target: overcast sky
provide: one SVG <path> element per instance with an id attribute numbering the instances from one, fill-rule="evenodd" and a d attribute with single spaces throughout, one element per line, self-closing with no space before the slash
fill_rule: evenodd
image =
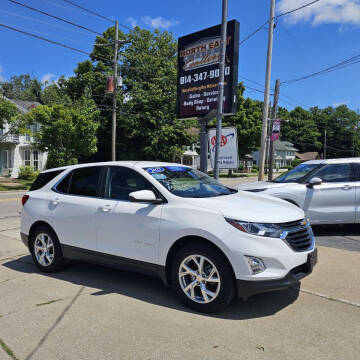
<path id="1" fill-rule="evenodd" d="M 319 2 L 278 20 L 274 36 L 274 50 L 272 74 L 272 86 L 277 78 L 284 81 L 312 73 L 337 63 L 347 58 L 360 54 L 359 38 L 360 32 L 360 0 L 320 0 Z M 149 29 L 157 27 L 171 31 L 177 37 L 211 26 L 218 24 L 221 18 L 221 0 L 184 0 L 180 1 L 148 0 L 117 1 L 113 0 L 72 0 L 80 5 L 99 12 L 109 17 L 118 19 L 120 23 L 130 27 L 137 25 Z M 54 80 L 61 75 L 71 76 L 77 63 L 86 59 L 86 56 L 0 27 L 0 79 L 4 80 L 15 74 L 29 73 L 43 80 Z M 286 96 L 280 104 L 290 109 L 299 104 L 324 107 L 330 105 L 336 106 L 343 103 L 356 110 L 360 109 L 359 80 L 360 63 L 338 71 L 280 87 L 282 95 Z M 7 0 L 0 0 L 0 23 L 12 26 L 90 52 L 96 35 L 76 28 L 19 6 Z M 240 47 L 239 80 L 252 87 L 262 90 L 262 86 L 244 79 L 245 78 L 263 85 L 265 76 L 265 67 L 267 32 L 264 28 Z M 229 19 L 237 19 L 240 23 L 240 40 L 246 36 L 266 21 L 269 16 L 269 0 L 229 0 Z M 18 0 L 21 2 L 75 22 L 100 32 L 104 31 L 110 23 L 79 10 L 61 0 Z M 277 14 L 288 11 L 310 2 L 312 0 L 277 0 Z M 262 100 L 262 94 L 247 89 L 246 95 Z M 120 28 L 127 33 L 127 28 Z"/>

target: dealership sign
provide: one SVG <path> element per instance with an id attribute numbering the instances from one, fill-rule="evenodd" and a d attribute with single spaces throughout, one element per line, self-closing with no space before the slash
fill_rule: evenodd
<path id="1" fill-rule="evenodd" d="M 238 169 L 238 152 L 237 133 L 236 128 L 230 127 L 232 128 L 223 128 L 220 146 L 219 161 L 219 169 Z M 210 129 L 208 133 L 209 135 L 210 156 L 211 164 L 212 168 L 214 168 L 215 162 L 216 132 L 216 129 Z"/>
<path id="2" fill-rule="evenodd" d="M 178 118 L 191 118 L 204 116 L 213 110 L 217 109 L 218 96 L 219 66 L 221 46 L 220 36 L 221 32 L 221 24 L 183 37 L 179 38 L 178 43 L 178 64 L 177 93 L 177 114 Z M 237 98 L 238 66 L 239 36 L 239 22 L 232 20 L 227 25 L 224 90 L 224 114 L 232 114 L 236 112 Z"/>

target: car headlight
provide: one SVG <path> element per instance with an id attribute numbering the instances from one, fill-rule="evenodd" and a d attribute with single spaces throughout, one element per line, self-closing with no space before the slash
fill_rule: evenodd
<path id="1" fill-rule="evenodd" d="M 261 188 L 257 189 L 249 189 L 244 191 L 253 192 L 262 192 L 268 189 L 266 188 Z"/>
<path id="2" fill-rule="evenodd" d="M 250 234 L 259 236 L 277 238 L 281 238 L 283 231 L 278 225 L 274 224 L 267 224 L 247 222 L 243 222 L 243 221 L 226 218 L 225 219 L 226 221 L 233 226 L 239 230 Z"/>

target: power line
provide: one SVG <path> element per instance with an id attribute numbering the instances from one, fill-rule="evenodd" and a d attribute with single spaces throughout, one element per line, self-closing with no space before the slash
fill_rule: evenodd
<path id="1" fill-rule="evenodd" d="M 310 78 L 341 69 L 348 66 L 353 65 L 360 62 L 360 54 L 344 60 L 339 63 L 336 64 L 316 72 L 297 78 L 289 80 L 282 82 L 282 84 L 287 84 L 296 82 Z"/>
<path id="2" fill-rule="evenodd" d="M 10 12 L 3 10 L 0 9 L 0 12 L 2 12 L 6 14 L 21 18 L 39 23 L 54 27 L 68 31 L 79 33 L 81 33 L 88 36 L 93 36 L 89 34 L 84 32 L 83 33 L 76 30 L 75 29 L 64 26 L 59 25 L 44 21 L 39 20 L 35 18 L 18 14 L 16 13 Z"/>
<path id="3" fill-rule="evenodd" d="M 18 5 L 22 6 L 31 10 L 42 14 L 47 16 L 64 22 L 82 29 L 93 33 L 98 35 L 102 36 L 102 34 L 94 30 L 90 29 L 86 27 L 72 22 L 63 18 L 50 14 L 46 12 L 32 7 L 17 1 L 13 0 L 8 0 L 11 2 Z"/>
<path id="4" fill-rule="evenodd" d="M 280 14 L 275 16 L 274 18 L 275 20 L 281 17 L 288 15 L 292 13 L 300 10 L 313 4 L 321 0 L 315 0 L 311 2 L 303 5 L 302 6 L 291 10 Z M 265 23 L 260 26 L 255 30 L 238 43 L 240 44 L 238 45 L 242 45 L 242 44 L 253 36 L 258 32 L 264 28 L 269 22 L 270 21 L 266 21 Z"/>
<path id="5" fill-rule="evenodd" d="M 48 42 L 77 52 L 88 55 L 92 55 L 91 54 L 85 51 L 66 45 L 49 39 L 30 33 L 13 27 L 3 24 L 0 23 L 0 26 L 29 36 Z M 98 56 L 96 57 L 98 58 L 105 61 L 110 62 L 110 60 L 108 59 L 102 58 Z"/>
<path id="6" fill-rule="evenodd" d="M 95 16 L 99 17 L 110 22 L 114 24 L 115 22 L 115 21 L 94 11 L 81 6 L 71 1 L 65 0 L 63 0 L 63 1 L 76 7 Z M 125 25 L 119 23 L 119 25 L 129 30 L 131 30 L 133 29 Z"/>
<path id="7" fill-rule="evenodd" d="M 285 16 L 302 9 L 311 5 L 320 1 L 321 0 L 315 0 L 311 2 L 303 5 L 299 7 L 294 9 L 280 14 L 275 17 L 277 18 L 281 18 L 279 17 Z"/>

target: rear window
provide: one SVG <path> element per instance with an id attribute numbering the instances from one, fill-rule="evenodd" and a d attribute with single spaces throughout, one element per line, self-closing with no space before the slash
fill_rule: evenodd
<path id="1" fill-rule="evenodd" d="M 98 166 L 96 167 L 88 167 L 80 168 L 76 169 L 71 172 L 57 185 L 55 190 L 62 193 L 67 194 L 85 196 L 96 197 L 99 189 L 100 179 L 101 172 L 103 167 Z"/>
<path id="2" fill-rule="evenodd" d="M 51 171 L 43 173 L 40 173 L 30 188 L 30 191 L 34 191 L 40 189 L 52 180 L 57 176 L 63 172 L 65 170 L 54 170 L 56 171 Z"/>

